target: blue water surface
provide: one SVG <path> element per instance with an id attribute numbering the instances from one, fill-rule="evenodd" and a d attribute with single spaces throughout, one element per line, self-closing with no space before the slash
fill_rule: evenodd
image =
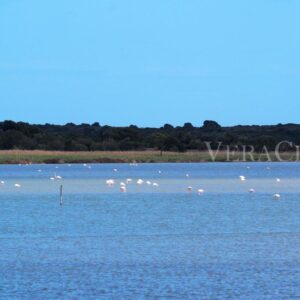
<path id="1" fill-rule="evenodd" d="M 300 296 L 300 164 L 296 163 L 224 163 L 197 164 L 140 164 L 136 166 L 121 164 L 0 166 L 0 181 L 5 181 L 0 186 L 0 299 L 296 299 Z M 127 193 L 120 192 L 119 184 L 128 178 L 133 180 L 127 184 Z M 63 206 L 59 205 L 59 185 L 64 187 Z M 106 179 L 115 179 L 115 185 L 111 187 L 106 186 Z M 274 200 L 273 193 L 280 193 L 280 200 Z M 49 180 L 56 175 L 62 176 L 62 180 Z M 204 194 L 198 195 L 197 188 L 205 189 Z M 145 181 L 157 182 L 158 188 L 151 185 Z M 245 182 L 240 182 L 239 175 L 247 177 Z M 144 183 L 139 185 L 135 182 L 143 178 Z M 254 188 L 256 193 L 249 193 L 249 188 Z M 192 192 L 187 191 L 188 186 L 192 186 Z"/>

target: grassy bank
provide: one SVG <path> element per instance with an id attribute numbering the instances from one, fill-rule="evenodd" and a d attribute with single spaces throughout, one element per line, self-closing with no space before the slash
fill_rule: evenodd
<path id="1" fill-rule="evenodd" d="M 37 150 L 33 151 L 11 150 L 6 151 L 0 151 L 0 164 L 38 163 L 115 163 L 113 162 L 120 163 L 145 162 L 211 162 L 212 160 L 208 152 L 206 151 L 197 151 L 181 153 L 175 152 L 163 152 L 162 154 L 158 151 L 108 151 L 86 152 L 71 152 L 49 151 L 41 151 Z M 287 161 L 295 161 L 297 156 L 293 153 L 280 153 L 282 158 Z M 221 162 L 228 161 L 227 152 L 219 152 L 215 160 Z M 255 152 L 253 155 L 255 161 L 267 161 L 268 157 Z M 241 152 L 240 154 L 231 155 L 229 161 L 233 161 L 238 159 L 241 161 L 245 161 Z M 272 161 L 278 161 L 278 159 L 273 152 L 269 154 Z M 251 161 L 250 156 L 246 156 L 246 160 Z"/>

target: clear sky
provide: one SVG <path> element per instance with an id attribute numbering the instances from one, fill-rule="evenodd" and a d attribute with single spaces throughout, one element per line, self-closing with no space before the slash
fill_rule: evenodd
<path id="1" fill-rule="evenodd" d="M 89 123 L 97 121 L 101 124 L 119 125 L 158 126 L 168 123 L 175 125 L 191 122 L 198 127 L 206 119 L 215 120 L 223 125 L 254 124 L 300 123 L 300 0 L 151 0 L 147 1 L 137 0 L 0 0 L 0 120 L 7 119 L 37 123 Z"/>

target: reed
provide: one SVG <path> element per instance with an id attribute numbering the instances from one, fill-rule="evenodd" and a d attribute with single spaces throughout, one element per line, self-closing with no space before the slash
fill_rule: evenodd
<path id="1" fill-rule="evenodd" d="M 117 163 L 122 163 L 143 162 L 147 163 L 164 162 L 211 162 L 212 160 L 208 152 L 206 151 L 193 151 L 181 153 L 177 152 L 170 152 L 150 151 L 106 151 L 84 152 L 47 151 L 39 150 L 2 150 L 0 153 L 0 164 L 38 163 Z M 220 162 L 224 162 L 228 161 L 227 154 L 226 152 L 219 152 L 215 161 Z M 282 158 L 288 161 L 295 161 L 296 157 L 293 153 L 281 153 Z M 232 156 L 231 156 L 229 161 L 242 161 L 243 159 L 241 154 L 238 153 Z M 267 161 L 266 157 L 257 153 L 253 154 L 255 161 Z M 272 161 L 278 161 L 278 160 L 273 152 L 269 153 Z M 249 156 L 246 160 L 250 161 Z"/>

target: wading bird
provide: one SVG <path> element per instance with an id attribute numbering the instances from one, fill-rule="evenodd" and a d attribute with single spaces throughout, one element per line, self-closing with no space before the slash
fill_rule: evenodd
<path id="1" fill-rule="evenodd" d="M 204 193 L 204 189 L 198 189 L 197 191 L 199 195 L 203 194 Z"/>

